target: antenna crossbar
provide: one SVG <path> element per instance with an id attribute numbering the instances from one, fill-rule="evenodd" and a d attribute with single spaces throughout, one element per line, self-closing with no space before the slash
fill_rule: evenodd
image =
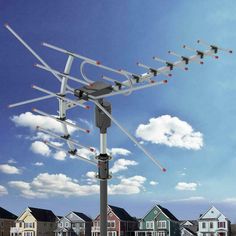
<path id="1" fill-rule="evenodd" d="M 79 130 L 84 132 L 86 133 L 90 133 L 90 130 L 85 129 L 80 127 L 79 126 L 69 122 L 64 119 L 61 119 L 47 113 L 40 110 L 34 108 L 33 111 L 41 115 L 46 116 L 52 119 L 61 123 L 72 127 Z"/>
<path id="2" fill-rule="evenodd" d="M 70 138 L 70 135 L 64 136 L 66 135 L 61 136 L 55 133 L 43 128 L 39 126 L 36 127 L 36 128 L 41 131 L 50 135 L 56 138 L 58 138 L 64 141 L 68 141 L 81 148 L 87 149 L 88 150 L 94 153 L 97 151 L 95 149 L 91 147 L 87 147 Z"/>
<path id="3" fill-rule="evenodd" d="M 96 166 L 97 166 L 97 162 L 84 157 L 78 154 L 78 153 L 77 149 L 66 151 L 65 149 L 58 146 L 47 141 L 44 141 L 45 144 L 51 147 L 60 151 L 62 151 L 71 155 L 74 156 L 78 157 L 79 159 L 87 162 L 90 164 L 92 164 Z"/>

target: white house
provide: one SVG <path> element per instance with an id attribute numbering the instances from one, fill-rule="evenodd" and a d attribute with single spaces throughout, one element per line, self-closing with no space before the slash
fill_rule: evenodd
<path id="1" fill-rule="evenodd" d="M 207 213 L 202 214 L 198 220 L 198 236 L 230 236 L 230 221 L 217 209 L 213 206 L 206 212 Z"/>
<path id="2" fill-rule="evenodd" d="M 55 236 L 90 236 L 91 234 L 92 219 L 85 215 L 85 214 L 79 212 L 75 212 L 73 211 L 61 218 L 59 220 L 57 224 L 57 229 L 53 232 L 55 232 Z"/>

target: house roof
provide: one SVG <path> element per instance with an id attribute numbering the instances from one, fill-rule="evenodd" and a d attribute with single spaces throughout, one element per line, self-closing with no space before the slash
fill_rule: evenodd
<path id="1" fill-rule="evenodd" d="M 92 219 L 83 213 L 78 212 L 74 212 L 73 210 L 73 213 L 80 217 L 80 218 L 86 222 L 91 221 L 92 221 Z"/>
<path id="2" fill-rule="evenodd" d="M 188 227 L 182 227 L 182 229 L 184 229 L 191 233 L 193 235 L 197 235 L 197 232 L 195 232 Z"/>
<path id="3" fill-rule="evenodd" d="M 54 222 L 56 221 L 56 217 L 52 211 L 50 210 L 37 208 L 29 207 L 27 208 L 29 209 L 31 213 L 37 221 L 46 222 Z"/>
<path id="4" fill-rule="evenodd" d="M 114 213 L 120 220 L 127 221 L 136 221 L 136 219 L 129 215 L 129 214 L 125 209 L 118 207 L 109 205 L 109 206 Z"/>
<path id="5" fill-rule="evenodd" d="M 159 205 L 157 205 L 166 216 L 170 218 L 169 219 L 173 220 L 174 221 L 179 221 L 169 210 Z"/>
<path id="6" fill-rule="evenodd" d="M 17 218 L 17 216 L 12 213 L 1 207 L 0 208 L 0 218 L 3 219 L 9 219 L 16 220 Z"/>
<path id="7" fill-rule="evenodd" d="M 191 226 L 187 224 L 186 223 L 188 222 L 192 224 L 193 225 L 198 225 L 198 221 L 196 220 L 180 220 L 180 224 L 184 226 L 184 227 L 187 226 Z M 186 225 L 185 226 L 185 224 L 186 224 Z"/>

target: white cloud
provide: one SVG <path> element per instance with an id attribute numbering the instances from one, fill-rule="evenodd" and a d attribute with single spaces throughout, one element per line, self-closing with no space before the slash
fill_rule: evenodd
<path id="1" fill-rule="evenodd" d="M 53 156 L 53 158 L 60 161 L 64 161 L 66 158 L 66 153 L 63 151 L 60 151 L 56 152 Z"/>
<path id="2" fill-rule="evenodd" d="M 232 198 L 227 198 L 222 201 L 228 203 L 232 204 L 236 204 L 236 197 L 230 197 Z"/>
<path id="3" fill-rule="evenodd" d="M 38 115 L 36 115 L 30 112 L 25 112 L 27 113 L 23 113 L 18 116 L 14 116 L 10 119 L 15 123 L 16 126 L 27 127 L 31 129 L 35 129 L 38 126 L 42 127 L 42 128 L 50 130 L 58 133 L 63 133 L 62 125 L 58 122 L 49 117 Z M 69 127 L 68 126 L 69 133 L 72 134 L 76 129 L 77 128 Z M 70 120 L 66 120 L 69 122 L 73 123 L 75 123 Z"/>
<path id="4" fill-rule="evenodd" d="M 206 199 L 204 197 L 200 196 L 194 196 L 190 197 L 181 199 L 175 199 L 170 202 L 194 202 L 205 201 Z"/>
<path id="5" fill-rule="evenodd" d="M 8 194 L 8 192 L 6 188 L 4 186 L 0 185 L 0 196 L 3 196 Z"/>
<path id="6" fill-rule="evenodd" d="M 117 159 L 119 160 L 115 161 L 113 166 L 110 170 L 112 173 L 116 173 L 123 170 L 127 170 L 129 165 L 130 166 L 138 165 L 139 164 L 135 161 L 133 160 L 121 159 Z"/>
<path id="7" fill-rule="evenodd" d="M 159 185 L 158 184 L 158 182 L 154 181 L 150 181 L 149 184 L 153 186 Z"/>
<path id="8" fill-rule="evenodd" d="M 51 151 L 48 146 L 44 143 L 40 141 L 36 141 L 32 143 L 31 146 L 31 151 L 37 154 L 39 154 L 45 156 L 49 156 L 51 152 Z"/>
<path id="9" fill-rule="evenodd" d="M 96 177 L 96 172 L 92 171 L 90 171 L 86 173 L 87 181 L 88 184 L 96 183 L 98 180 Z"/>
<path id="10" fill-rule="evenodd" d="M 140 193 L 143 189 L 144 191 L 144 186 L 143 186 L 146 180 L 146 178 L 142 176 L 135 176 L 131 177 L 122 179 L 120 183 L 116 185 L 112 184 L 108 186 L 108 190 L 109 194 L 114 195 L 125 194 L 127 195 Z"/>
<path id="11" fill-rule="evenodd" d="M 22 181 L 10 181 L 9 184 L 12 187 L 18 189 L 23 197 L 28 198 L 45 198 L 58 196 L 71 197 L 93 195 L 99 193 L 99 185 L 97 184 L 82 185 L 78 183 L 78 181 L 71 178 L 63 174 L 56 174 L 42 173 L 35 177 L 30 183 Z M 125 178 L 121 180 L 119 184 L 112 184 L 108 186 L 109 194 L 115 195 L 116 194 L 136 194 L 141 192 L 144 188 L 143 184 L 146 180 L 146 178 L 142 176 L 132 176 L 134 177 Z M 92 173 L 89 173 L 88 176 L 92 177 Z"/>
<path id="12" fill-rule="evenodd" d="M 193 182 L 189 183 L 183 182 L 179 182 L 176 186 L 175 188 L 178 190 L 194 191 L 195 191 L 198 185 L 198 184 Z"/>
<path id="13" fill-rule="evenodd" d="M 112 156 L 114 157 L 119 155 L 126 156 L 130 155 L 132 153 L 128 150 L 123 148 L 111 148 L 113 149 L 109 149 L 108 152 L 111 153 Z"/>
<path id="14" fill-rule="evenodd" d="M 54 174 L 42 173 L 35 177 L 31 183 L 24 182 L 20 181 L 13 181 L 9 182 L 10 186 L 20 190 L 22 196 L 28 198 L 45 198 L 57 196 L 62 196 L 66 197 L 75 196 L 83 196 L 95 194 L 99 192 L 99 185 L 80 185 L 69 177 L 63 174 Z"/>
<path id="15" fill-rule="evenodd" d="M 148 124 L 140 124 L 136 131 L 136 136 L 141 138 L 146 141 L 156 144 L 164 144 L 170 147 L 177 147 L 197 150 L 202 148 L 203 144 L 203 135 L 199 132 L 195 132 L 191 126 L 186 122 L 181 120 L 177 117 L 172 117 L 169 115 L 164 115 L 159 117 L 150 119 Z"/>
<path id="16" fill-rule="evenodd" d="M 42 162 L 37 162 L 33 164 L 36 166 L 43 166 L 45 164 Z"/>
<path id="17" fill-rule="evenodd" d="M 48 134 L 41 132 L 37 132 L 35 136 L 31 137 L 28 138 L 31 140 L 36 140 L 40 139 L 45 141 L 49 141 L 53 139 L 54 139 L 54 137 Z"/>
<path id="18" fill-rule="evenodd" d="M 16 160 L 12 158 L 13 159 L 9 159 L 8 161 L 8 164 L 16 164 L 18 162 Z"/>
<path id="19" fill-rule="evenodd" d="M 0 167 L 0 172 L 7 174 L 21 174 L 21 170 L 17 168 L 14 166 L 7 164 L 1 164 Z"/>

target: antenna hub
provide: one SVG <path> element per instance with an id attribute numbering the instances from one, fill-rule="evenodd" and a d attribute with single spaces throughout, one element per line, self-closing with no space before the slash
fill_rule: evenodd
<path id="1" fill-rule="evenodd" d="M 101 133 L 106 133 L 108 127 L 109 128 L 111 125 L 111 120 L 100 108 L 96 106 L 95 110 L 96 126 L 101 129 L 100 130 Z M 110 103 L 106 101 L 102 101 L 101 104 L 104 108 L 105 110 L 111 114 L 111 105 Z"/>
<path id="2" fill-rule="evenodd" d="M 106 83 L 102 81 L 97 81 L 89 85 L 83 86 L 83 87 L 79 89 L 75 89 L 74 91 L 74 95 L 80 99 L 88 100 L 89 96 L 91 96 L 95 97 L 111 93 L 113 91 L 112 86 L 111 84 Z"/>

